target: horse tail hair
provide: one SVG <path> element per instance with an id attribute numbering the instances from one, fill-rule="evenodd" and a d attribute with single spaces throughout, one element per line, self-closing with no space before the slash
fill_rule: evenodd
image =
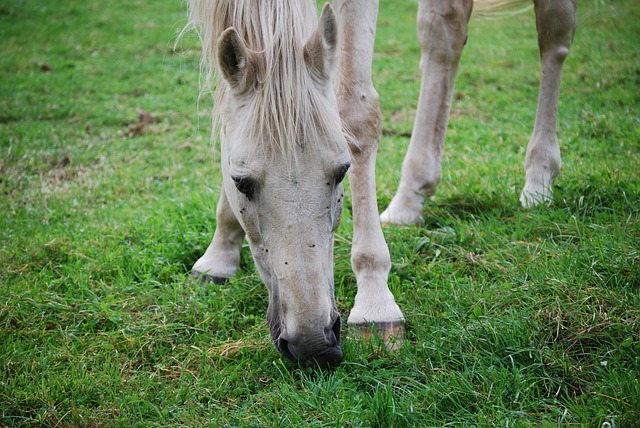
<path id="1" fill-rule="evenodd" d="M 490 18 L 498 18 L 523 13 L 532 9 L 533 5 L 531 0 L 474 0 L 473 11 L 474 16 L 485 19 Z"/>

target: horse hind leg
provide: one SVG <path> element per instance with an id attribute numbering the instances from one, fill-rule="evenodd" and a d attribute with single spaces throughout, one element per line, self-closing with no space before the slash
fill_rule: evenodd
<path id="1" fill-rule="evenodd" d="M 568 54 L 577 24 L 577 0 L 535 0 L 536 25 L 538 34 L 538 42 L 542 68 L 536 120 L 531 138 L 528 145 L 525 163 L 526 183 L 519 199 L 525 208 L 552 201 L 552 184 L 561 168 L 561 158 L 556 131 L 556 120 L 563 62 Z"/>
<path id="2" fill-rule="evenodd" d="M 222 187 L 216 211 L 216 216 L 217 224 L 212 241 L 202 257 L 197 260 L 192 269 L 191 275 L 202 283 L 211 283 L 222 284 L 236 273 L 239 268 L 240 256 L 240 250 L 244 236 L 244 232 L 233 212 L 226 197 L 224 189 Z"/>
<path id="3" fill-rule="evenodd" d="M 451 102 L 458 65 L 467 37 L 467 26 L 472 6 L 472 0 L 420 0 L 417 19 L 418 29 L 418 37 L 421 48 L 420 68 L 421 72 L 421 84 L 415 122 L 409 146 L 402 165 L 400 185 L 388 208 L 380 216 L 383 223 L 405 224 L 418 223 L 421 219 L 422 208 L 425 198 L 434 194 L 440 181 L 442 171 L 441 167 L 443 146 L 450 112 Z"/>

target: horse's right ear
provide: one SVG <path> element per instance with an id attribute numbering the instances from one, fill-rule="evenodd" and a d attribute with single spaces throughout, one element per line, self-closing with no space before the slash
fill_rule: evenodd
<path id="1" fill-rule="evenodd" d="M 236 93 L 243 93 L 250 85 L 250 53 L 244 43 L 235 29 L 232 27 L 225 30 L 218 39 L 218 62 L 223 77 Z"/>
<path id="2" fill-rule="evenodd" d="M 305 59 L 308 65 L 316 74 L 325 79 L 329 79 L 333 72 L 337 60 L 338 52 L 338 27 L 336 17 L 330 4 L 326 3 L 323 8 L 319 21 L 318 27 L 307 42 L 305 46 Z"/>

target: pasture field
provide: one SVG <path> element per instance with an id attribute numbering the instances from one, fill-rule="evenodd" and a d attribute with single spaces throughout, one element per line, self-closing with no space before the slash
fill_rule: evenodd
<path id="1" fill-rule="evenodd" d="M 581 1 L 577 36 L 565 67 L 559 112 L 559 133 L 564 165 L 556 184 L 554 204 L 525 211 L 517 198 L 524 183 L 523 160 L 534 117 L 539 68 L 533 12 L 496 20 L 471 21 L 469 41 L 461 63 L 445 150 L 443 179 L 438 194 L 425 208 L 422 226 L 384 228 L 393 260 L 389 283 L 407 319 L 408 340 L 397 354 L 346 336 L 344 362 L 332 371 L 315 371 L 285 362 L 271 344 L 266 321 L 267 295 L 245 247 L 242 272 L 226 286 L 199 286 L 189 279 L 189 269 L 208 244 L 215 226 L 214 211 L 220 184 L 218 158 L 209 141 L 211 99 L 199 94 L 198 41 L 189 33 L 175 44 L 186 19 L 181 1 L 0 0 L 0 392 L 0 427 L 80 427 L 313 426 L 355 427 L 466 426 L 640 426 L 640 10 L 635 0 Z M 386 206 L 395 191 L 417 99 L 419 50 L 415 37 L 415 0 L 382 0 L 374 72 L 385 119 L 377 170 L 380 210 Z M 335 270 L 337 304 L 345 320 L 356 292 L 349 261 L 351 222 L 348 197 L 344 218 L 336 237 Z"/>

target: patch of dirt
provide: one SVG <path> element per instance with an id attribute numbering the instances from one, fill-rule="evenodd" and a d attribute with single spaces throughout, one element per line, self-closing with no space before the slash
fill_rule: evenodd
<path id="1" fill-rule="evenodd" d="M 119 133 L 124 137 L 133 138 L 148 134 L 155 134 L 161 132 L 160 130 L 154 128 L 152 125 L 157 124 L 159 121 L 152 113 L 145 110 L 138 110 L 137 118 L 137 122 L 130 125 L 124 130 Z"/>

